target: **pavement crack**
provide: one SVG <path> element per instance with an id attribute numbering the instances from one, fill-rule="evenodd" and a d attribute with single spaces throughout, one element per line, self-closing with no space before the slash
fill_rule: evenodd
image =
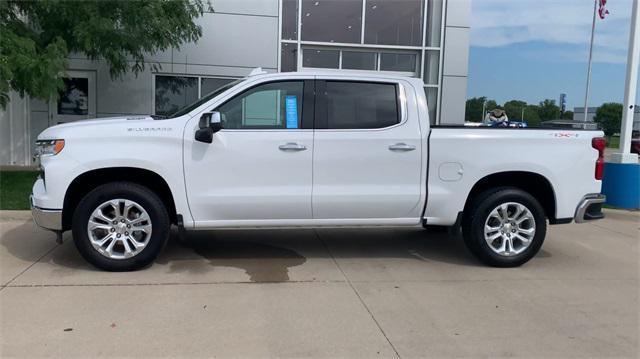
<path id="1" fill-rule="evenodd" d="M 28 266 L 19 273 L 12 278 L 7 282 L 0 286 L 0 291 L 7 287 L 19 277 L 31 268 L 41 260 L 48 255 L 61 246 L 57 244 L 56 245 L 47 251 Z"/>
<path id="2" fill-rule="evenodd" d="M 31 284 L 7 285 L 7 287 L 14 288 L 38 288 L 61 287 L 124 287 L 147 286 L 195 286 L 218 285 L 244 285 L 248 284 L 253 285 L 293 284 L 320 283 L 346 283 L 342 280 L 325 280 L 321 281 L 317 280 L 305 280 L 293 281 L 290 280 L 286 281 L 263 281 L 259 282 L 249 281 L 221 281 L 199 282 L 169 282 L 147 283 L 95 283 L 73 284 Z"/>
<path id="3" fill-rule="evenodd" d="M 402 358 L 401 357 L 398 351 L 387 335 L 382 327 L 355 287 L 344 271 L 341 267 L 325 242 L 318 233 L 316 229 L 314 229 L 314 233 L 317 239 L 320 241 L 338 269 L 357 297 L 376 325 L 398 358 Z"/>
<path id="4" fill-rule="evenodd" d="M 601 229 L 613 232 L 617 234 L 623 235 L 623 236 L 635 239 L 637 239 L 637 236 L 634 236 L 629 234 L 625 232 L 623 232 L 607 227 L 600 225 L 596 223 L 589 223 L 596 227 Z"/>

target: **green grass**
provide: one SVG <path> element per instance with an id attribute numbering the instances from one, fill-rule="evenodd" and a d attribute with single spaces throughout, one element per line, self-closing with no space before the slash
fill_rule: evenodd
<path id="1" fill-rule="evenodd" d="M 37 171 L 0 171 L 0 210 L 27 210 L 30 208 L 29 201 L 29 196 L 37 176 Z"/>
<path id="2" fill-rule="evenodd" d="M 610 148 L 618 148 L 619 146 L 620 141 L 620 137 L 615 135 L 613 136 L 607 137 L 607 147 Z"/>

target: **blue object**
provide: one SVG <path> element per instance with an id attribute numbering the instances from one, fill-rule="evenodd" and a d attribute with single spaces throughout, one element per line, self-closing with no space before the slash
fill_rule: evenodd
<path id="1" fill-rule="evenodd" d="M 640 164 L 627 164 L 613 163 L 605 162 L 602 186 L 602 193 L 606 195 L 606 204 L 616 207 L 627 209 L 640 209 Z"/>
<path id="2" fill-rule="evenodd" d="M 298 121 L 297 100 L 297 96 L 285 96 L 286 119 L 286 128 L 290 129 L 293 128 L 298 128 Z"/>

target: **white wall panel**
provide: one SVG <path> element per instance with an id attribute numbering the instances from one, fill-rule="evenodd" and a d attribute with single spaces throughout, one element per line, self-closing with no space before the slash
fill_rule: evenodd
<path id="1" fill-rule="evenodd" d="M 174 50 L 173 63 L 180 63 L 223 66 L 261 67 L 277 68 L 278 34 L 278 18 L 274 17 L 254 16 L 245 16 L 207 13 L 204 17 L 197 20 L 203 29 L 203 35 L 196 44 L 188 44 L 183 46 L 181 50 Z"/>
<path id="2" fill-rule="evenodd" d="M 37 136 L 49 126 L 49 113 L 47 112 L 36 111 L 32 111 L 30 121 L 30 144 L 32 151 L 35 147 L 35 141 L 37 140 Z"/>
<path id="3" fill-rule="evenodd" d="M 468 76 L 469 45 L 469 38 L 470 32 L 469 28 L 446 27 L 445 43 L 443 75 L 460 76 Z"/>
<path id="4" fill-rule="evenodd" d="M 20 97 L 16 92 L 10 92 L 9 97 L 10 101 L 5 110 L 0 110 L 0 165 L 30 165 L 30 160 L 29 120 L 30 117 L 29 99 Z"/>
<path id="5" fill-rule="evenodd" d="M 98 68 L 97 75 L 97 113 L 116 114 L 120 113 L 137 114 L 147 114 L 152 113 L 152 77 L 151 72 L 147 69 L 136 76 L 132 73 L 128 73 L 121 79 L 112 80 L 109 73 L 108 67 L 103 65 Z"/>
<path id="6" fill-rule="evenodd" d="M 244 14 L 253 15 L 274 16 L 278 16 L 278 0 L 212 0 L 211 2 L 214 12 L 219 13 L 225 13 Z"/>
<path id="7" fill-rule="evenodd" d="M 254 67 L 235 67 L 219 66 L 197 65 L 190 64 L 186 66 L 186 73 L 189 74 L 217 77 L 215 76 L 228 77 L 244 77 L 248 75 Z M 263 70 L 270 72 L 274 72 L 278 69 L 274 68 L 269 68 L 263 67 Z"/>
<path id="8" fill-rule="evenodd" d="M 458 77 L 444 76 L 443 81 L 441 107 L 441 111 L 440 124 L 460 124 L 464 123 L 465 111 L 465 106 L 467 90 L 467 77 Z"/>
<path id="9" fill-rule="evenodd" d="M 471 0 L 447 0 L 446 26 L 470 27 L 471 4 Z M 475 0 L 478 1 L 484 1 L 482 0 Z M 486 21 L 490 21 L 489 19 Z"/>

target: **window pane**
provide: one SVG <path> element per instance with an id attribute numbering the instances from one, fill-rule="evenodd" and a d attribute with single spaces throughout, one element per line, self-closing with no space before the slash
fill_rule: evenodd
<path id="1" fill-rule="evenodd" d="M 439 74 L 439 51 L 426 51 L 425 53 L 424 74 L 423 79 L 426 84 L 438 84 Z"/>
<path id="2" fill-rule="evenodd" d="M 57 113 L 60 115 L 88 115 L 89 82 L 88 78 L 63 78 L 64 86 L 64 90 L 59 92 L 59 98 L 57 104 Z"/>
<path id="3" fill-rule="evenodd" d="M 393 1 L 377 0 L 367 0 L 365 19 L 365 43 L 372 44 L 418 46 L 422 46 L 422 28 L 423 0 L 397 0 Z"/>
<path id="4" fill-rule="evenodd" d="M 339 65 L 339 50 L 329 50 L 307 49 L 303 49 L 303 67 L 328 68 L 332 68 L 337 69 Z"/>
<path id="5" fill-rule="evenodd" d="M 198 98 L 198 79 L 193 77 L 155 76 L 155 114 L 167 116 L 175 112 L 179 109 L 197 100 Z"/>
<path id="6" fill-rule="evenodd" d="M 376 70 L 377 64 L 377 53 L 354 51 L 342 51 L 342 68 L 345 69 L 372 70 Z"/>
<path id="7" fill-rule="evenodd" d="M 427 104 L 429 115 L 430 125 L 436 125 L 437 101 L 437 95 L 438 89 L 434 87 L 425 87 L 425 93 L 427 100 Z"/>
<path id="8" fill-rule="evenodd" d="M 217 109 L 221 114 L 221 121 L 224 128 L 229 129 L 292 129 L 300 128 L 301 124 L 303 88 L 303 81 L 290 81 L 265 84 L 246 91 L 222 105 Z"/>
<path id="9" fill-rule="evenodd" d="M 302 0 L 302 40 L 307 41 L 337 42 L 344 43 L 360 43 L 361 39 L 362 13 L 362 1 L 358 0 Z"/>
<path id="10" fill-rule="evenodd" d="M 427 0 L 428 3 L 427 8 L 427 31 L 426 46 L 435 47 L 440 47 L 440 41 L 442 21 L 443 0 Z"/>
<path id="11" fill-rule="evenodd" d="M 387 53 L 382 53 L 381 56 L 380 71 L 391 71 L 412 72 L 416 72 L 416 54 Z"/>
<path id="12" fill-rule="evenodd" d="M 201 78 L 201 97 L 205 96 L 210 93 L 227 84 L 231 82 L 235 81 L 235 79 L 221 78 Z"/>
<path id="13" fill-rule="evenodd" d="M 326 81 L 327 114 L 328 129 L 350 129 L 383 128 L 399 123 L 396 89 L 396 85 L 390 84 Z"/>
<path id="14" fill-rule="evenodd" d="M 297 70 L 297 44 L 286 43 L 282 43 L 281 48 L 281 72 L 289 72 Z"/>
<path id="15" fill-rule="evenodd" d="M 297 40 L 297 24 L 298 12 L 297 10 L 298 0 L 282 0 L 282 39 L 289 40 Z"/>

